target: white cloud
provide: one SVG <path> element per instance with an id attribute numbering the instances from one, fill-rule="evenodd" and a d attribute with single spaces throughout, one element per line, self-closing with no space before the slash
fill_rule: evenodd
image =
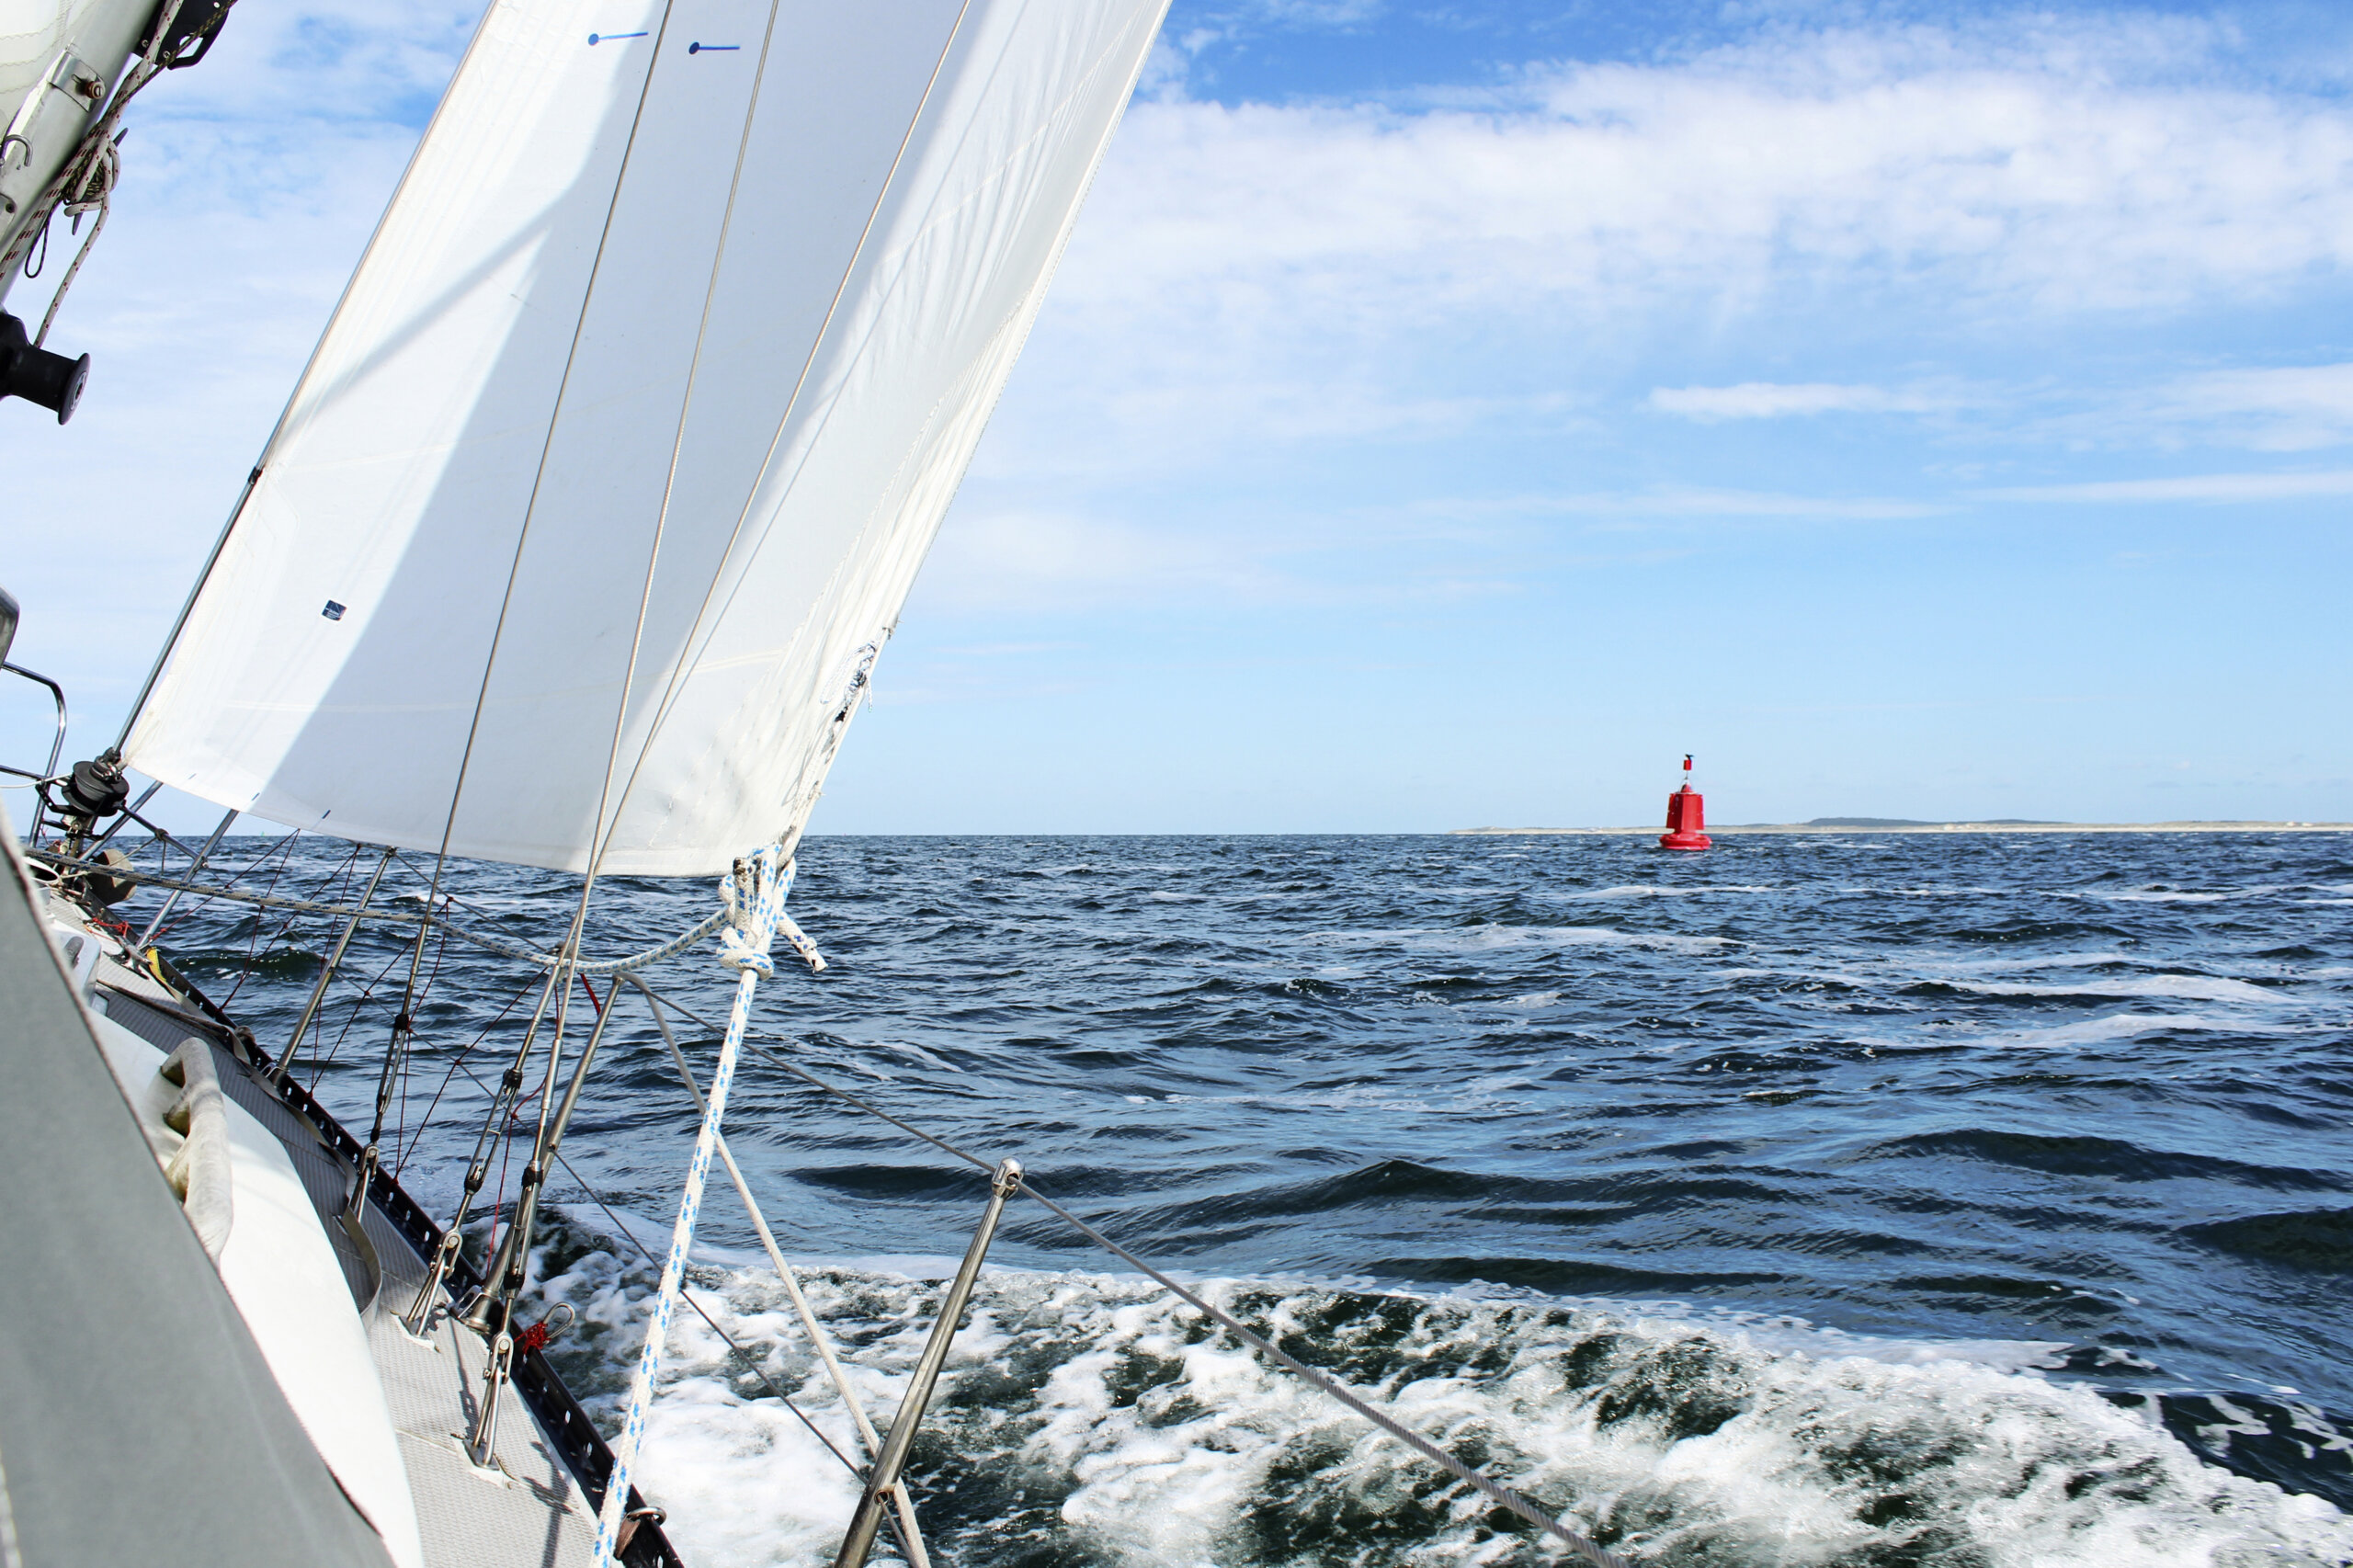
<path id="1" fill-rule="evenodd" d="M 1808 416 L 1835 413 L 1963 415 L 1979 434 L 2006 429 L 2026 437 L 2101 448 L 2211 445 L 2273 451 L 2302 451 L 2353 442 L 2353 363 L 2206 371 L 2120 389 L 2070 388 L 2048 383 L 1939 383 L 1896 387 L 1870 384 L 1751 381 L 1727 386 L 1655 387 L 1643 406 L 1700 423 Z"/>
<path id="2" fill-rule="evenodd" d="M 1202 307 L 1247 319 L 1282 299 L 1329 319 L 1385 320 L 1483 308 L 1604 315 L 1629 303 L 1689 292 L 1751 301 L 1778 283 L 1844 276 L 1945 283 L 1968 298 L 2069 309 L 2176 303 L 2219 288 L 2278 288 L 2353 257 L 2353 115 L 2339 102 L 2189 85 L 2120 85 L 2102 60 L 1962 59 L 1947 40 L 1831 34 L 1664 66 L 1596 65 L 1532 72 L 1510 93 L 1413 114 L 1377 106 L 1139 104 L 1117 143 L 1060 286 L 1072 303 L 1140 302 L 1178 291 Z"/>
<path id="3" fill-rule="evenodd" d="M 1913 391 L 1893 391 L 1880 386 L 1824 383 L 1780 383 L 1751 381 L 1725 387 L 1654 388 L 1646 403 L 1654 410 L 1706 422 L 1810 415 L 1826 413 L 1935 413 L 1958 406 L 1957 399 Z"/>
<path id="4" fill-rule="evenodd" d="M 1839 497 L 1665 485 L 1645 490 L 1422 499 L 1386 507 L 1254 507 L 1245 515 L 1193 517 L 1180 529 L 1106 513 L 962 506 L 945 524 L 919 585 L 916 611 L 1073 609 L 1142 603 L 1276 607 L 1456 602 L 1517 593 L 1556 572 L 1659 561 L 1687 554 L 1727 527 L 1838 525 L 1907 520 L 1949 513 L 1950 506 L 1878 496 Z M 1039 645 L 1014 642 L 969 652 L 1027 652 Z"/>
<path id="5" fill-rule="evenodd" d="M 1952 509 L 1949 506 L 1901 498 L 1814 496 L 1765 492 L 1667 485 L 1643 491 L 1523 496 L 1494 501 L 1461 501 L 1423 504 L 1459 515 L 1545 515 L 1634 519 L 1773 519 L 1845 521 L 1890 520 L 1934 516 Z"/>
<path id="6" fill-rule="evenodd" d="M 926 568 L 919 590 L 926 599 L 953 608 L 1035 606 L 1155 596 L 1265 597 L 1277 579 L 1264 560 L 1267 547 L 1226 536 L 1179 535 L 1109 519 L 1067 514 L 1008 512 L 975 514 L 966 508 L 944 526 Z"/>
<path id="7" fill-rule="evenodd" d="M 1232 450 L 1384 434 L 1418 441 L 1471 423 L 1538 439 L 1665 343 L 1738 344 L 1743 334 L 1817 320 L 1842 327 L 1868 311 L 1907 340 L 2001 346 L 1984 387 L 2034 379 L 2051 338 L 2077 326 L 2129 319 L 2138 326 L 2301 296 L 2353 268 L 2353 111 L 2341 97 L 2222 85 L 2221 49 L 2200 28 L 2115 25 L 2056 36 L 2027 21 L 2000 40 L 1926 30 L 1775 34 L 1770 41 L 1665 63 L 1531 66 L 1506 87 L 1375 103 L 1221 104 L 1165 96 L 1134 105 L 1095 188 L 982 472 L 1036 471 L 1055 451 L 1129 472 L 1193 468 Z M 1720 419 L 1837 409 L 1924 414 L 1978 401 L 1933 378 L 1891 381 L 1873 365 L 1862 375 L 1660 389 L 1659 411 Z"/>
<path id="8" fill-rule="evenodd" d="M 2341 444 L 2353 438 L 2353 364 L 2344 364 L 2216 371 L 2182 379 L 2159 395 L 2152 411 L 2158 417 L 2211 427 L 2217 436 L 2234 438 L 2257 449 L 2292 451 Z"/>
<path id="9" fill-rule="evenodd" d="M 2150 503 L 2193 503 L 2222 504 L 2290 500 L 2353 494 L 2353 471 L 2334 471 L 2278 473 L 2233 473 L 1990 489 L 1979 493 L 1984 498 L 2001 501 L 2097 504 Z"/>

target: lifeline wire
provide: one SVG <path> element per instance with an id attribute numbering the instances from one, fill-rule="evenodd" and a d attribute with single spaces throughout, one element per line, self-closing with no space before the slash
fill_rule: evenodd
<path id="1" fill-rule="evenodd" d="M 854 1477 L 863 1478 L 859 1469 L 768 1376 L 760 1363 L 713 1318 L 689 1293 L 681 1297 L 745 1364 Z M 554 1161 L 606 1216 L 620 1237 L 628 1241 L 646 1261 L 658 1266 L 660 1262 L 592 1186 L 590 1186 L 559 1150 Z M 472 1083 L 487 1094 L 490 1086 L 460 1062 L 459 1065 Z"/>
<path id="2" fill-rule="evenodd" d="M 689 1292 L 680 1296 L 743 1363 L 842 1465 L 853 1477 L 863 1481 L 864 1472 L 767 1374 L 764 1368 L 741 1343 L 735 1340 Z M 586 1182 L 559 1149 L 553 1160 L 607 1217 L 619 1235 L 627 1241 L 650 1263 L 660 1263 L 595 1188 Z M 916 1553 L 906 1551 L 903 1522 L 894 1516 L 887 1521 L 899 1538 L 903 1554 L 914 1562 Z M 462 1054 L 457 1065 L 476 1086 L 487 1093 L 491 1090 L 470 1068 L 463 1068 Z M 0 1568 L 19 1568 L 16 1562 L 0 1557 Z"/>
<path id="3" fill-rule="evenodd" d="M 1367 1403 L 1341 1384 L 1289 1355 L 1239 1321 L 1163 1274 L 1025 1181 L 1021 1188 L 1075 1229 L 1258 1350 L 1522 1519 L 1561 1540 L 1575 1556 L 1597 1568 L 1631 1568 L 1626 1560 L 1548 1516 L 1517 1492 L 1492 1480 Z M 741 1042 L 770 1063 L 983 1172 L 995 1171 L 995 1165 L 856 1097 L 747 1039 Z M 684 949 L 726 923 L 730 913 L 724 907 L 689 931 L 653 949 L 625 959 L 577 963 L 575 973 L 609 975 L 632 971 Z M 422 921 L 494 951 L 551 969 L 561 956 L 544 954 L 465 929 L 423 910 L 369 912 L 369 917 L 403 923 Z M 274 907 L 347 915 L 360 913 L 345 906 L 211 888 L 109 867 L 108 875 L 169 888 L 208 893 Z M 28 855 L 57 865 L 80 866 L 73 858 L 32 849 Z M 707 1028 L 715 1027 L 666 997 L 663 1003 Z"/>
<path id="4" fill-rule="evenodd" d="M 489 950 L 546 970 L 561 961 L 558 954 L 543 952 L 467 928 L 426 910 L 377 909 L 363 910 L 346 904 L 238 891 L 226 886 L 195 883 L 134 869 L 95 866 L 54 851 L 28 847 L 23 852 L 30 858 L 74 869 L 97 871 L 116 880 L 297 912 L 350 916 L 398 925 L 422 922 Z M 573 965 L 574 972 L 600 978 L 632 971 L 684 951 L 725 926 L 729 913 L 722 907 L 691 928 L 652 949 L 613 960 L 584 960 Z M 413 892 L 402 897 L 418 899 Z"/>
<path id="5" fill-rule="evenodd" d="M 1517 1491 L 1495 1482 L 1370 1404 L 1339 1382 L 1298 1360 L 1240 1322 L 1134 1255 L 1024 1180 L 1020 1188 L 1087 1237 L 1256 1349 L 1485 1495 L 1491 1501 L 1562 1541 L 1572 1553 L 1594 1568 L 1632 1568 L 1626 1559 L 1600 1546 L 1541 1510 Z M 756 1055 L 835 1096 L 983 1171 L 995 1171 L 996 1165 L 906 1122 L 815 1076 L 777 1053 L 747 1040 L 744 1045 Z M 664 1004 L 708 1028 L 712 1025 L 666 998 Z"/>

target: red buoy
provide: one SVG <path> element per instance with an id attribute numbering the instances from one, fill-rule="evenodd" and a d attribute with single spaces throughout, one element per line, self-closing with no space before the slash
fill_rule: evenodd
<path id="1" fill-rule="evenodd" d="M 1703 797 L 1690 788 L 1689 778 L 1693 764 L 1691 756 L 1688 753 L 1683 761 L 1685 779 L 1681 789 L 1668 797 L 1665 826 L 1668 831 L 1660 837 L 1660 846 L 1669 850 L 1699 851 L 1711 848 L 1711 842 L 1702 830 L 1704 825 Z"/>

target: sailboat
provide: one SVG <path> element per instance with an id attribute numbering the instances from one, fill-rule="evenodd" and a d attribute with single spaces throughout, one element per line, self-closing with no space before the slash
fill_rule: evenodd
<path id="1" fill-rule="evenodd" d="M 751 1004 L 778 940 L 822 963 L 782 911 L 800 835 L 1017 355 L 1159 27 L 1165 0 L 906 0 L 884 8 L 785 0 L 494 0 L 112 747 L 68 770 L 31 767 L 41 806 L 0 894 L 7 1016 L 0 1170 L 15 1217 L 0 1302 L 9 1345 L 58 1341 L 59 1356 L 0 1360 L 0 1563 L 219 1560 L 374 1564 L 676 1562 L 659 1513 L 631 1487 L 643 1417 Z M 427 1214 L 387 1171 L 381 1108 L 365 1137 L 344 1127 L 284 1070 L 295 1046 L 265 1047 L 108 910 L 147 876 L 107 843 L 162 787 L 358 846 L 432 856 L 432 890 L 402 910 L 371 908 L 373 889 L 335 915 L 407 920 L 421 955 L 460 859 L 542 868 L 578 879 L 567 937 L 521 960 L 544 975 L 482 1135 L 522 1126 L 531 1153 L 491 1258 L 466 1256 L 485 1159 L 477 1152 L 456 1213 Z M 627 1417 L 608 1446 L 540 1354 L 554 1325 L 519 1321 L 539 1198 L 602 1032 L 574 1011 L 574 976 L 627 968 L 581 943 L 599 880 L 623 874 L 722 879 L 711 917 L 651 949 L 674 954 L 714 937 L 739 985 Z M 47 211 L 91 193 L 67 175 L 108 157 L 107 84 L 218 29 L 221 3 L 110 8 L 108 35 L 61 41 L 21 102 L 15 154 Z M 14 331 L 0 347 L 4 389 L 68 416 L 88 370 Z M 913 1515 L 881 1443 L 843 1561 L 859 1562 L 881 1528 L 922 1568 Z M 138 1506 L 100 1505 L 109 1451 L 140 1465 Z M 145 1384 L 86 1371 L 127 1336 Z M 384 1084 L 416 1042 L 405 1001 L 385 1047 Z M 191 896 L 222 896 L 199 880 L 218 834 L 180 872 Z"/>
<path id="2" fill-rule="evenodd" d="M 725 1105 L 757 994 L 781 964 L 824 960 L 785 912 L 800 837 L 1044 292 L 1161 23 L 1165 0 L 904 0 L 887 8 L 784 0 L 494 0 L 112 745 L 73 767 L 17 767 L 39 803 L 0 885 L 0 1566 L 200 1559 L 310 1565 L 678 1564 L 660 1504 L 637 1488 L 646 1418 L 713 1164 L 724 1166 L 864 1444 L 860 1494 L 835 1563 L 860 1568 L 879 1544 L 929 1568 L 904 1464 L 1006 1201 L 1032 1199 L 1251 1347 L 1598 1568 L 1621 1560 L 1063 1209 L 1012 1160 L 981 1161 L 986 1202 L 896 1411 L 884 1424 L 860 1409 L 724 1141 Z M 600 1432 L 545 1356 L 563 1317 L 523 1321 L 541 1200 L 625 982 L 651 1006 L 701 1120 L 619 1426 Z M 387 1109 L 415 1051 L 423 955 L 441 937 L 476 941 L 522 966 L 534 1004 L 491 1028 L 505 1056 L 451 1205 L 428 1212 L 388 1162 Z M 181 897 L 229 901 L 330 922 L 335 936 L 291 1039 L 266 1042 L 173 965 L 154 936 Z M 410 944 L 367 1129 L 345 1125 L 290 1072 L 362 921 Z M 349 844 L 358 893 L 303 899 L 205 877 L 228 826 L 244 813 Z M 75 74 L 77 32 L 34 80 L 104 103 L 206 47 L 225 0 L 169 0 L 122 23 L 111 69 Z M 456 919 L 456 883 L 480 861 L 563 872 L 576 883 L 561 937 L 536 949 Z M 586 949 L 599 882 L 621 876 L 716 878 L 709 915 L 618 954 Z M 641 971 L 700 952 L 733 973 L 733 1005 L 707 1081 L 698 1081 Z M 86 199 L 113 146 L 105 108 L 41 131 L 48 211 Z M 88 368 L 13 337 L 5 389 L 66 416 Z M 166 787 L 224 809 L 210 840 L 186 846 L 142 813 Z M 0 594 L 0 665 L 47 687 L 66 727 L 63 687 L 6 660 L 18 607 Z M 483 1194 L 494 1153 L 510 1144 L 525 1157 L 517 1191 Z M 142 886 L 166 896 L 141 931 L 112 913 Z M 130 824 L 176 860 L 142 865 L 113 842 Z M 400 856 L 424 868 L 423 888 L 378 898 Z M 74 27 L 112 9 L 66 4 Z"/>

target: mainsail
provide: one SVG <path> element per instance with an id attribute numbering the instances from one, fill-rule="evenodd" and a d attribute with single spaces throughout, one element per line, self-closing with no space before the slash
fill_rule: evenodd
<path id="1" fill-rule="evenodd" d="M 223 805 L 351 839 L 580 871 L 705 874 L 798 826 L 813 802 L 842 721 L 892 625 L 1039 308 L 1051 272 L 1157 29 L 1165 0 L 499 0 L 493 5 L 260 462 L 127 737 L 124 760 L 159 780 Z"/>

